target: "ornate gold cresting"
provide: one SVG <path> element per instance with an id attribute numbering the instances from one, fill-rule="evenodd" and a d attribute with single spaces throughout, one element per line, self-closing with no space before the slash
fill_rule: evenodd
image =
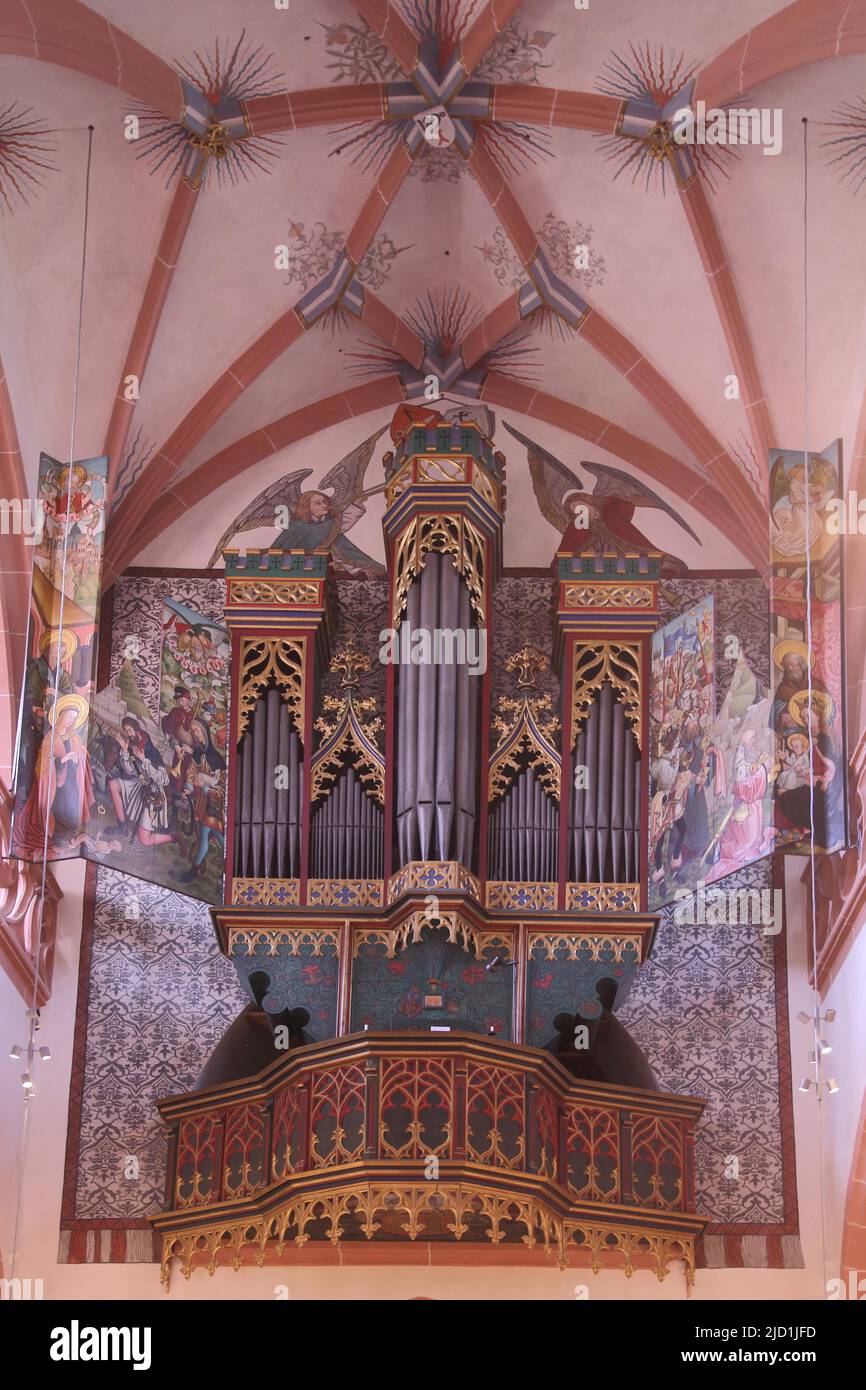
<path id="1" fill-rule="evenodd" d="M 566 888 L 566 911 L 581 912 L 640 911 L 640 883 L 596 883 L 567 883 Z"/>
<path id="2" fill-rule="evenodd" d="M 238 740 L 244 732 L 257 699 L 272 678 L 289 708 L 291 717 L 299 737 L 303 740 L 305 710 L 304 679 L 306 656 L 306 639 L 281 636 L 274 637 L 263 636 L 242 638 L 240 657 L 240 696 L 237 734 Z"/>
<path id="3" fill-rule="evenodd" d="M 403 1240 L 425 1239 L 433 1225 L 437 1232 L 444 1228 L 458 1242 L 474 1228 L 483 1231 L 485 1242 L 498 1248 L 516 1225 L 524 1229 L 519 1248 L 531 1251 L 540 1246 L 549 1254 L 555 1253 L 560 1270 L 573 1264 L 573 1257 L 596 1273 L 610 1264 L 618 1263 L 627 1277 L 646 1264 L 662 1282 L 674 1262 L 683 1261 L 688 1290 L 695 1281 L 695 1242 L 692 1234 L 564 1218 L 539 1198 L 514 1192 L 503 1193 L 478 1182 L 355 1182 L 306 1195 L 294 1195 L 274 1213 L 231 1220 L 185 1232 L 164 1234 L 161 1261 L 161 1284 L 168 1289 L 173 1261 L 177 1259 L 185 1279 L 189 1279 L 195 1267 L 204 1267 L 212 1276 L 219 1265 L 230 1265 L 236 1272 L 245 1261 L 245 1251 L 256 1265 L 263 1267 L 270 1251 L 280 1261 L 290 1240 L 300 1249 L 326 1225 L 331 1246 L 339 1248 L 348 1220 L 369 1242 L 388 1223 Z"/>
<path id="4" fill-rule="evenodd" d="M 583 583 L 564 583 L 563 588 L 563 603 L 566 608 L 626 608 L 631 609 L 650 608 L 654 606 L 653 585 L 630 585 L 624 586 L 601 583 Z"/>
<path id="5" fill-rule="evenodd" d="M 610 953 L 612 964 L 630 963 L 639 964 L 641 960 L 641 942 L 636 936 L 597 935 L 591 931 L 568 932 L 556 929 L 548 931 L 531 931 L 528 937 L 527 948 L 530 954 L 537 947 L 544 949 L 544 959 L 551 961 L 562 957 L 557 954 L 565 951 L 565 959 L 576 961 L 587 954 L 590 961 L 599 962 L 602 958 L 602 952 Z"/>
<path id="6" fill-rule="evenodd" d="M 301 954 L 302 948 L 312 946 L 312 956 L 321 956 L 326 945 L 334 948 L 337 958 L 340 954 L 340 930 L 328 927 L 277 927 L 259 928 L 246 926 L 229 928 L 227 940 L 227 953 L 229 958 L 242 954 L 250 956 L 261 954 L 258 947 L 267 947 L 265 954 L 272 957 L 286 955 L 293 956 Z"/>
<path id="7" fill-rule="evenodd" d="M 642 748 L 642 653 L 640 644 L 612 641 L 578 643 L 574 650 L 572 690 L 572 707 L 573 715 L 572 748 L 604 680 L 610 681 L 617 699 L 623 707 L 626 718 L 633 730 L 639 748 Z"/>
<path id="8" fill-rule="evenodd" d="M 432 911 L 426 909 L 413 912 L 396 927 L 373 926 L 356 928 L 353 935 L 353 955 L 357 957 L 361 945 L 385 943 L 387 959 L 394 958 L 398 950 L 421 941 L 421 933 L 425 927 L 446 932 L 449 943 L 462 945 L 464 949 L 473 953 L 478 960 L 482 960 L 486 947 L 495 946 L 505 951 L 507 958 L 511 957 L 514 943 L 511 934 L 487 931 L 477 928 L 457 911 Z"/>
<path id="9" fill-rule="evenodd" d="M 274 583 L 263 580 L 232 579 L 232 601 L 237 604 L 250 605 L 261 604 L 271 606 L 295 606 L 307 604 L 318 604 L 321 599 L 321 584 L 316 582 L 304 583 Z"/>
<path id="10" fill-rule="evenodd" d="M 349 755 L 354 754 L 354 766 L 368 794 L 380 804 L 384 806 L 385 766 L 376 740 L 383 721 L 377 714 L 377 704 L 375 698 L 357 698 L 353 692 L 359 687 L 361 674 L 371 670 L 371 660 L 357 645 L 353 639 L 349 639 L 338 648 L 330 662 L 330 671 L 341 674 L 340 687 L 346 693 L 341 697 L 325 695 L 322 708 L 332 718 L 318 717 L 313 727 L 323 735 L 320 748 L 313 760 L 311 772 L 311 801 L 322 795 L 329 795 L 334 781 Z"/>
<path id="11" fill-rule="evenodd" d="M 471 605 L 481 624 L 485 623 L 484 541 L 480 533 L 471 521 L 461 515 L 426 514 L 413 517 L 401 535 L 397 547 L 394 566 L 395 579 L 391 626 L 399 626 L 406 604 L 409 588 L 424 566 L 424 556 L 430 551 L 452 556 L 455 567 L 464 579 L 469 593 Z"/>
<path id="12" fill-rule="evenodd" d="M 498 737 L 498 743 L 491 760 L 488 778 L 488 797 L 491 802 L 506 791 L 513 777 L 519 772 L 522 755 L 528 754 L 528 762 L 537 769 L 542 787 L 558 802 L 560 795 L 561 769 L 560 758 L 552 740 L 560 728 L 560 722 L 552 707 L 550 695 L 525 693 L 517 698 L 500 696 L 493 727 Z M 526 645 L 507 659 L 506 668 L 514 676 L 517 687 L 527 692 L 534 689 L 539 673 L 550 665 L 548 657 L 533 647 Z"/>

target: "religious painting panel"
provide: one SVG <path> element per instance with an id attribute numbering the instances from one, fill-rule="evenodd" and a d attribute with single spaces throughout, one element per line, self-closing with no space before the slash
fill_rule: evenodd
<path id="1" fill-rule="evenodd" d="M 774 786 L 774 819 L 780 847 L 792 852 L 833 852 L 848 843 L 844 707 L 845 689 L 843 641 L 842 544 L 843 521 L 841 440 L 810 456 L 807 464 L 802 451 L 773 450 L 770 454 L 771 558 L 771 623 L 773 638 L 774 687 L 771 716 L 778 770 Z"/>
<path id="2" fill-rule="evenodd" d="M 67 466 L 42 453 L 38 472 L 38 495 L 25 672 L 15 767 L 15 790 L 11 847 L 12 856 L 33 861 L 53 861 L 78 855 L 95 807 L 94 779 L 88 753 L 88 731 L 93 693 L 96 629 L 105 520 L 108 458 L 87 459 Z"/>
<path id="3" fill-rule="evenodd" d="M 660 628 L 652 637 L 649 707 L 650 740 L 649 865 L 648 906 L 654 911 L 673 899 L 679 890 L 693 891 L 704 875 L 714 842 L 713 801 L 719 759 L 713 745 L 715 649 L 715 597 L 708 595 Z"/>
<path id="4" fill-rule="evenodd" d="M 230 640 L 224 625 L 170 595 L 163 602 L 159 639 L 145 644 L 134 630 L 125 635 L 123 656 L 112 681 L 94 698 L 89 745 L 95 803 L 83 853 L 106 866 L 215 904 L 222 900 Z"/>

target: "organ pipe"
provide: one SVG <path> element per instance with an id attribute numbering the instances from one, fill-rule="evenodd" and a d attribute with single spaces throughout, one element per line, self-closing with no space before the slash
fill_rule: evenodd
<path id="1" fill-rule="evenodd" d="M 586 767 L 586 777 L 576 778 L 571 798 L 569 881 L 576 882 L 630 883 L 637 880 L 640 862 L 640 821 L 641 759 L 636 739 L 610 683 L 605 681 L 599 689 L 576 741 L 574 753 L 574 768 Z"/>

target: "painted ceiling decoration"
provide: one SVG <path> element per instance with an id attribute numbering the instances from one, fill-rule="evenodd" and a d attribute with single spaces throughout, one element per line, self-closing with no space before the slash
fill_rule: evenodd
<path id="1" fill-rule="evenodd" d="M 214 170 L 218 182 L 248 178 L 256 171 L 270 171 L 278 157 L 281 140 L 273 135 L 251 136 L 244 121 L 241 103 L 272 96 L 280 91 L 283 75 L 275 69 L 273 58 L 264 48 L 248 43 L 244 30 L 235 43 L 215 41 L 213 47 L 188 62 L 175 63 L 184 96 L 180 123 L 167 122 L 160 111 L 142 105 L 137 112 L 141 129 L 136 138 L 136 155 L 146 160 L 152 173 L 162 175 L 167 185 L 180 175 L 193 187 L 199 187 Z"/>
<path id="2" fill-rule="evenodd" d="M 300 0 L 233 11 L 233 0 L 131 7 L 121 0 L 0 0 L 0 350 L 0 491 L 27 496 L 35 435 L 49 533 L 35 542 L 29 593 L 2 601 L 10 684 L 24 689 L 12 794 L 0 780 L 0 828 L 25 864 L 87 858 L 60 1260 L 161 1262 L 162 1277 L 249 1262 L 305 1264 L 305 1242 L 457 1242 L 591 1268 L 684 1269 L 685 1293 L 706 1269 L 801 1267 L 787 989 L 806 987 L 778 919 L 704 917 L 705 901 L 798 902 L 785 856 L 845 853 L 855 831 L 846 722 L 862 693 L 844 672 L 845 638 L 866 648 L 866 609 L 845 609 L 846 541 L 826 537 L 814 514 L 866 478 L 866 404 L 852 421 L 864 357 L 860 193 L 866 178 L 866 102 L 852 56 L 866 62 L 866 0 L 742 0 L 739 7 L 618 0 L 617 14 L 542 0 Z M 785 153 L 677 140 L 683 110 L 728 113 L 761 101 L 785 113 Z M 106 1025 L 137 977 L 141 1035 Z M 24 542 L 1 536 L 4 578 L 24 575 Z M 146 1153 L 145 1182 L 119 1182 L 116 1158 Z M 724 1166 L 746 1134 L 750 1171 L 735 1189 Z M 126 927 L 125 894 L 144 904 L 148 931 Z M 813 213 L 803 218 L 809 111 Z M 450 1166 L 434 1191 L 423 1168 L 431 1155 Z M 802 333 L 803 278 L 815 307 Z M 678 919 L 684 896 L 703 914 Z"/>
<path id="3" fill-rule="evenodd" d="M 0 207 L 5 214 L 12 212 L 17 202 L 27 202 L 43 184 L 46 177 L 58 166 L 52 161 L 56 153 L 56 144 L 50 130 L 32 109 L 21 106 L 18 102 L 11 101 L 0 106 Z"/>

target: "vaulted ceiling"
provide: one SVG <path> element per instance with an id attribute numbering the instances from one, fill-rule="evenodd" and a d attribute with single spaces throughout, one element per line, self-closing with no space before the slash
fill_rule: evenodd
<path id="1" fill-rule="evenodd" d="M 290 0 L 287 8 L 225 0 L 131 6 L 121 0 L 0 0 L 0 454 L 32 483 L 40 450 L 68 458 L 74 413 L 74 456 L 111 455 L 113 506 L 107 549 L 108 579 L 131 563 L 204 565 L 219 534 L 254 494 L 293 468 L 312 467 L 316 478 L 437 372 L 450 396 L 479 397 L 570 465 L 590 458 L 638 473 L 701 535 L 701 547 L 661 513 L 646 530 L 696 568 L 765 566 L 767 448 L 821 446 L 842 434 L 848 455 L 863 452 L 857 432 L 866 368 L 862 308 L 866 287 L 856 163 L 832 158 L 866 146 L 866 0 L 744 0 L 732 7 L 701 0 L 607 0 L 580 11 L 568 0 Z M 660 109 L 680 94 L 716 106 L 737 101 L 783 111 L 783 148 L 773 157 L 754 145 L 697 159 L 665 149 Z M 548 564 L 557 539 L 534 505 L 524 454 L 500 432 L 509 463 L 506 564 Z M 93 126 L 79 392 L 74 392 L 89 128 Z M 804 409 L 804 116 L 808 118 L 808 402 Z M 352 534 L 362 548 L 381 554 L 381 497 Z M 423 116 L 441 110 L 448 146 L 424 139 Z M 140 379 L 137 401 L 123 395 L 129 375 Z"/>

